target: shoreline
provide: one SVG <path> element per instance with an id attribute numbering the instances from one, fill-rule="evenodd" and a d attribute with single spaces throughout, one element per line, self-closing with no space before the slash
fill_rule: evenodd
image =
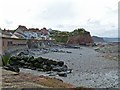
<path id="1" fill-rule="evenodd" d="M 51 59 L 60 60 L 64 61 L 65 63 L 68 67 L 73 69 L 73 73 L 68 75 L 68 77 L 64 78 L 63 78 L 56 76 L 54 76 L 63 80 L 68 83 L 70 83 L 76 86 L 77 87 L 82 86 L 86 86 L 92 88 L 105 88 L 114 87 L 118 87 L 118 81 L 117 83 L 118 77 L 118 62 L 113 60 L 111 60 L 107 59 L 101 56 L 104 54 L 95 51 L 92 47 L 81 47 L 81 49 L 70 49 L 62 48 L 59 50 L 63 50 L 73 52 L 71 53 L 62 53 L 56 52 L 58 53 L 51 52 L 53 53 L 48 53 L 41 55 L 40 56 Z M 109 75 L 113 77 L 108 77 Z"/>
<path id="2" fill-rule="evenodd" d="M 102 53 L 95 51 L 93 47 L 83 47 L 82 45 L 81 49 L 77 49 L 63 48 L 59 48 L 59 50 L 68 51 L 73 53 L 69 53 L 51 52 L 47 53 L 38 55 L 40 54 L 39 53 L 35 51 L 32 51 L 35 53 L 35 57 L 43 57 L 56 60 L 59 61 L 64 61 L 67 66 L 73 69 L 73 73 L 69 74 L 68 77 L 62 78 L 64 77 L 54 76 L 46 76 L 52 78 L 57 78 L 63 80 L 63 82 L 72 84 L 73 86 L 78 87 L 82 87 L 80 86 L 91 88 L 110 88 L 110 87 L 114 88 L 118 88 L 118 81 L 117 83 L 118 77 L 118 71 L 117 73 L 118 67 L 118 62 L 113 60 L 105 59 L 107 58 L 103 57 L 104 53 Z M 22 73 L 30 73 L 34 75 L 42 75 L 41 72 L 31 71 L 27 69 L 25 70 L 26 69 L 22 70 Z M 43 75 L 47 75 L 45 71 L 43 74 Z"/>

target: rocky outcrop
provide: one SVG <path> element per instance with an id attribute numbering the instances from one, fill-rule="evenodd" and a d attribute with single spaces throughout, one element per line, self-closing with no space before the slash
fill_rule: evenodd
<path id="1" fill-rule="evenodd" d="M 71 44 L 80 45 L 91 45 L 93 42 L 93 40 L 90 34 L 90 32 L 86 31 L 83 29 L 77 29 L 79 30 L 75 30 L 72 32 L 72 36 L 70 36 L 67 42 L 67 44 Z"/>

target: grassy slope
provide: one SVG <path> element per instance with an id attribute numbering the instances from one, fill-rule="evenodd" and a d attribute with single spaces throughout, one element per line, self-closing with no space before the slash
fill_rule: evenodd
<path id="1" fill-rule="evenodd" d="M 83 35 L 89 32 L 85 31 L 86 30 L 82 28 L 78 29 L 80 28 L 76 29 L 75 30 L 71 32 L 67 32 L 63 31 L 54 30 L 51 32 L 51 36 L 49 36 L 53 38 L 57 41 L 55 42 L 62 43 L 66 43 L 68 41 L 69 37 L 73 36 L 82 35 Z"/>

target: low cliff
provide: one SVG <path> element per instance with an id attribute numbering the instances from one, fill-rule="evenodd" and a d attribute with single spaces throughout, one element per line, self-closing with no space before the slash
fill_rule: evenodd
<path id="1" fill-rule="evenodd" d="M 89 32 L 84 29 L 78 29 L 74 30 L 74 31 L 70 33 L 70 37 L 68 39 L 67 44 L 71 44 L 84 45 L 89 45 L 93 43 L 93 40 L 90 34 L 90 32 Z"/>

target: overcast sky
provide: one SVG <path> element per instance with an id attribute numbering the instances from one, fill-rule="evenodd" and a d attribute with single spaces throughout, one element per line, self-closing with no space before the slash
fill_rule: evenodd
<path id="1" fill-rule="evenodd" d="M 120 0 L 0 0 L 0 26 L 3 30 L 4 28 L 9 29 L 15 29 L 19 26 L 17 25 L 24 25 L 28 28 L 41 28 L 43 27 L 55 29 L 63 31 L 72 31 L 77 28 L 84 28 L 92 34 L 90 35 L 94 35 L 106 37 L 117 37 L 118 35 L 118 1 Z"/>

